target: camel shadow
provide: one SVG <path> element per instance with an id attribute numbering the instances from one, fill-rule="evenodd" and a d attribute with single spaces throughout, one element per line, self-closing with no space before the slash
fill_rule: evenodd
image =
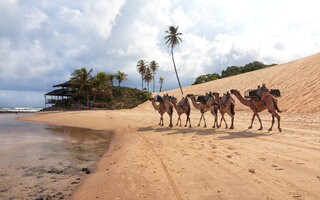
<path id="1" fill-rule="evenodd" d="M 251 129 L 247 129 L 242 131 L 237 131 L 228 129 L 220 128 L 205 128 L 207 129 L 199 128 L 192 128 L 172 127 L 173 128 L 167 127 L 155 127 L 149 126 L 147 127 L 141 127 L 137 130 L 140 131 L 147 131 L 160 132 L 158 133 L 164 132 L 168 132 L 167 135 L 186 134 L 194 133 L 198 135 L 222 135 L 217 137 L 218 140 L 224 140 L 240 138 L 246 138 L 263 137 L 270 136 L 278 133 L 275 132 L 263 131 L 259 131 L 259 130 L 255 131 Z"/>
<path id="2" fill-rule="evenodd" d="M 256 130 L 248 131 L 252 129 L 245 129 L 247 130 L 239 131 L 221 131 L 222 134 L 227 134 L 229 135 L 224 135 L 218 136 L 217 140 L 226 140 L 230 139 L 245 138 L 252 138 L 263 137 L 267 137 L 276 134 L 275 132 L 263 131 Z"/>

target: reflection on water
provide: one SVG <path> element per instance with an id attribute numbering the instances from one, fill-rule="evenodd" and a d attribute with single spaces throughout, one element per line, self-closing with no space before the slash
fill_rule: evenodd
<path id="1" fill-rule="evenodd" d="M 54 199 L 68 196 L 80 182 L 82 176 L 92 170 L 93 164 L 104 154 L 107 149 L 113 133 L 105 131 L 96 131 L 88 129 L 58 126 L 14 120 L 14 118 L 20 116 L 13 114 L 2 114 L 0 117 L 0 199 L 35 199 L 41 197 L 49 197 Z M 82 170 L 87 167 L 89 170 Z"/>

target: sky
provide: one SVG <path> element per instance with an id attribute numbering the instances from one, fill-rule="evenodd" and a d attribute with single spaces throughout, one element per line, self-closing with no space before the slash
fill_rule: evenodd
<path id="1" fill-rule="evenodd" d="M 319 9 L 320 1 L 314 0 L 223 0 L 160 0 L 56 0 L 0 0 L 0 107 L 25 106 L 44 106 L 44 93 L 53 90 L 52 85 L 67 81 L 74 70 L 84 67 L 88 69 L 93 68 L 93 75 L 98 72 L 115 73 L 119 70 L 128 74 L 128 80 L 121 85 L 141 89 L 141 78 L 136 69 L 137 61 L 142 59 L 148 62 L 155 60 L 161 68 L 156 72 L 156 92 L 159 88 L 158 82 L 161 75 L 165 79 L 163 89 L 173 89 L 179 87 L 174 72 L 170 51 L 164 40 L 165 32 L 171 25 L 178 26 L 181 33 L 182 43 L 174 49 L 174 55 L 182 86 L 188 86 L 192 84 L 197 76 L 209 73 L 219 73 L 229 66 L 241 66 L 254 61 L 258 61 L 268 64 L 276 63 L 281 64 L 320 52 L 320 14 Z"/>

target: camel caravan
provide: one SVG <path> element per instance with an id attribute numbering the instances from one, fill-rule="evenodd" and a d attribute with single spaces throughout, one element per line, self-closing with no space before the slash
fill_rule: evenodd
<path id="1" fill-rule="evenodd" d="M 260 126 L 259 130 L 263 129 L 260 117 L 258 113 L 267 109 L 272 116 L 272 122 L 271 127 L 267 130 L 271 131 L 274 124 L 275 118 L 277 118 L 279 132 L 281 132 L 280 123 L 280 117 L 278 113 L 281 112 L 277 104 L 277 97 L 280 97 L 280 90 L 276 89 L 269 90 L 264 84 L 256 89 L 250 89 L 244 92 L 244 98 L 238 90 L 232 89 L 224 94 L 220 98 L 220 94 L 216 92 L 210 92 L 203 95 L 188 94 L 179 101 L 176 97 L 166 94 L 161 97 L 158 93 L 154 98 L 150 98 L 153 108 L 158 111 L 160 115 L 159 125 L 163 126 L 163 116 L 166 112 L 170 118 L 170 122 L 169 127 L 173 127 L 172 122 L 173 109 L 175 109 L 178 115 L 176 126 L 178 126 L 180 121 L 180 127 L 182 126 L 181 119 L 181 115 L 185 113 L 187 117 L 185 125 L 186 128 L 189 121 L 189 128 L 192 128 L 190 118 L 191 107 L 188 98 L 191 101 L 194 108 L 200 111 L 201 115 L 198 125 L 199 127 L 203 118 L 204 127 L 207 127 L 205 115 L 209 110 L 214 117 L 214 122 L 212 128 L 220 128 L 224 120 L 226 130 L 229 127 L 225 119 L 224 115 L 227 114 L 231 117 L 231 122 L 230 129 L 234 129 L 235 101 L 231 95 L 234 95 L 243 105 L 247 106 L 252 110 L 253 114 L 251 121 L 251 125 L 247 128 L 251 129 L 256 116 L 259 120 Z M 218 124 L 218 111 L 221 113 L 220 124 Z"/>

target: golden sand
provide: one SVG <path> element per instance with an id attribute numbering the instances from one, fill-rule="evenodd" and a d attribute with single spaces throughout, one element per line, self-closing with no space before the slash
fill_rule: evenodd
<path id="1" fill-rule="evenodd" d="M 279 100 L 279 108 L 284 111 L 281 115 L 281 125 L 283 132 L 279 133 L 275 126 L 272 132 L 267 131 L 271 123 L 271 116 L 267 111 L 260 113 L 264 127 L 263 131 L 258 131 L 259 126 L 257 120 L 252 129 L 247 130 L 253 113 L 236 99 L 235 129 L 231 130 L 222 128 L 216 129 L 209 128 L 213 125 L 213 116 L 208 112 L 206 116 L 208 128 L 196 127 L 200 116 L 199 111 L 192 107 L 191 116 L 192 128 L 177 127 L 167 128 L 169 119 L 165 114 L 165 127 L 157 126 L 160 117 L 149 101 L 131 110 L 101 111 L 50 112 L 23 118 L 25 120 L 89 128 L 100 130 L 112 130 L 116 133 L 109 150 L 97 164 L 97 169 L 82 182 L 80 186 L 73 194 L 72 199 L 204 199 L 320 199 L 319 189 L 320 185 L 320 85 L 318 79 L 320 75 L 320 53 L 302 59 L 261 70 L 184 88 L 185 94 L 191 93 L 200 94 L 209 91 L 225 92 L 233 88 L 243 92 L 247 89 L 266 83 L 268 88 L 277 88 L 281 90 L 282 96 Z M 181 97 L 178 89 L 167 92 L 176 96 Z M 178 115 L 174 113 L 174 125 Z M 227 115 L 226 119 L 230 126 L 230 119 Z"/>

